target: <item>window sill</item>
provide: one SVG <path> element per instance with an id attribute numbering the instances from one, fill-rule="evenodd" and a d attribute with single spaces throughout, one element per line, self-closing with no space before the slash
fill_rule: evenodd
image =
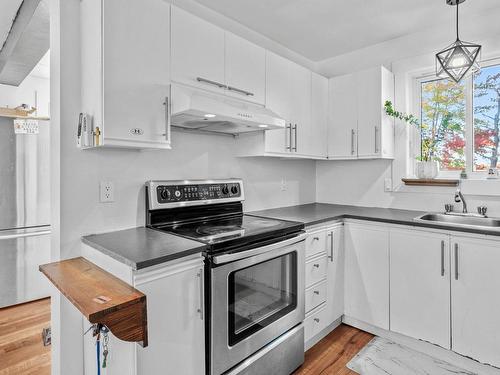
<path id="1" fill-rule="evenodd" d="M 461 180 L 453 179 L 425 179 L 407 178 L 403 178 L 402 180 L 405 185 L 408 186 L 424 186 L 447 187 L 454 187 L 458 185 L 460 181 Z"/>
<path id="2" fill-rule="evenodd" d="M 483 179 L 465 179 L 460 181 L 460 188 L 464 195 L 500 197 L 500 179 L 491 180 Z M 447 195 L 454 192 L 457 186 L 416 185 L 406 185 L 402 183 L 394 189 L 393 192 L 398 193 L 410 193 L 433 194 L 440 194 Z"/>

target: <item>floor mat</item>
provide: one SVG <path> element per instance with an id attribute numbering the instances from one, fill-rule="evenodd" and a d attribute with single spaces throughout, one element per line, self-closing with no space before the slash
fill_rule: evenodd
<path id="1" fill-rule="evenodd" d="M 457 367 L 449 363 L 422 353 L 380 337 L 374 337 L 347 365 L 348 368 L 357 373 L 363 375 L 478 375 Z"/>

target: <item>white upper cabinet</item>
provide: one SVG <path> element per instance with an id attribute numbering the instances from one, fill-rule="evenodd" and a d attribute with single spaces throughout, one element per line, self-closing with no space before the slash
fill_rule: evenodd
<path id="1" fill-rule="evenodd" d="M 243 99 L 260 104 L 265 104 L 265 65 L 266 53 L 264 49 L 246 40 L 226 31 L 225 36 L 225 55 L 226 73 L 225 82 L 227 86 L 227 94 L 236 98 Z"/>
<path id="2" fill-rule="evenodd" d="M 292 112 L 290 96 L 291 87 L 290 78 L 291 80 L 290 61 L 278 55 L 271 52 L 267 52 L 266 63 L 266 107 L 273 111 L 280 116 L 285 119 L 287 124 L 285 129 L 270 130 L 265 132 L 265 153 L 287 153 L 291 152 L 290 148 L 292 143 L 291 135 L 291 120 Z"/>
<path id="3" fill-rule="evenodd" d="M 427 341 L 450 350 L 450 283 L 449 236 L 445 234 L 438 234 L 420 231 L 400 229 L 391 229 L 390 240 L 390 306 L 391 330 L 408 336 Z"/>
<path id="4" fill-rule="evenodd" d="M 364 159 L 387 158 L 394 158 L 394 120 L 384 113 L 384 104 L 386 100 L 394 101 L 394 78 L 392 73 L 382 66 L 371 69 L 356 73 L 332 78 L 330 82 L 330 116 L 328 153 L 330 159 L 350 159 L 359 158 Z"/>
<path id="5" fill-rule="evenodd" d="M 500 299 L 499 295 L 500 279 L 499 265 L 500 261 L 500 246 L 498 241 L 462 238 L 451 236 L 451 273 L 452 331 L 452 350 L 463 355 L 473 358 L 481 362 L 500 367 L 500 327 L 498 320 L 500 313 Z"/>
<path id="6" fill-rule="evenodd" d="M 225 34 L 224 30 L 183 10 L 173 6 L 172 7 L 171 19 L 172 41 L 171 51 L 172 61 L 171 69 L 173 81 L 187 85 L 200 87 L 205 89 L 224 90 L 225 84 L 225 65 L 224 60 L 225 38 Z"/>
<path id="7" fill-rule="evenodd" d="M 358 158 L 394 158 L 394 120 L 385 114 L 384 109 L 384 104 L 386 100 L 390 100 L 394 103 L 394 78 L 392 73 L 382 66 L 372 69 L 360 72 L 357 76 L 358 140 Z"/>
<path id="8" fill-rule="evenodd" d="M 328 84 L 327 79 L 318 75 L 303 67 L 271 52 L 267 52 L 266 63 L 266 107 L 286 120 L 286 129 L 266 131 L 264 139 L 264 153 L 273 155 L 299 157 L 326 158 L 326 131 Z M 257 147 L 252 154 L 258 154 L 263 151 Z"/>
<path id="9" fill-rule="evenodd" d="M 333 78 L 329 80 L 329 100 L 330 104 L 329 111 L 328 142 L 328 159 L 357 159 L 357 143 L 356 139 L 357 131 L 357 98 L 356 79 L 355 75 L 351 74 Z"/>
<path id="10" fill-rule="evenodd" d="M 311 71 L 291 61 L 289 66 L 290 72 L 290 94 L 289 98 L 290 102 L 291 115 L 290 120 L 292 128 L 292 152 L 301 155 L 309 155 L 310 147 L 310 139 L 312 131 L 311 126 Z"/>
<path id="11" fill-rule="evenodd" d="M 140 148 L 170 148 L 169 138 L 168 107 L 170 92 L 170 5 L 162 0 L 81 0 L 82 54 L 82 112 L 92 115 L 94 131 L 98 127 L 101 132 L 97 146 L 106 146 Z M 144 42 L 155 36 L 155 48 Z"/>
<path id="12" fill-rule="evenodd" d="M 327 145 L 328 141 L 326 135 L 327 135 L 328 113 L 328 79 L 313 72 L 311 83 L 312 87 L 311 94 L 311 110 L 310 129 L 307 146 L 306 154 L 320 158 L 324 158 L 327 154 Z"/>
<path id="13" fill-rule="evenodd" d="M 223 93 L 230 96 L 260 104 L 265 104 L 265 62 L 266 50 L 185 11 L 174 6 L 172 6 L 172 80 L 175 82 Z"/>
<path id="14" fill-rule="evenodd" d="M 389 231 L 381 227 L 370 225 L 365 225 L 345 223 L 345 316 L 358 320 L 383 329 L 389 329 Z"/>

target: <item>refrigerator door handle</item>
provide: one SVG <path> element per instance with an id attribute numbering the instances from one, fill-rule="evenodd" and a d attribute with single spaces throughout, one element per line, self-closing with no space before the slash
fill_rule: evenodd
<path id="1" fill-rule="evenodd" d="M 21 232 L 13 233 L 15 232 L 10 232 L 3 234 L 0 231 L 0 240 L 14 239 L 38 236 L 51 234 L 51 230 L 50 229 L 46 229 L 46 230 L 35 231 L 31 232 Z"/>

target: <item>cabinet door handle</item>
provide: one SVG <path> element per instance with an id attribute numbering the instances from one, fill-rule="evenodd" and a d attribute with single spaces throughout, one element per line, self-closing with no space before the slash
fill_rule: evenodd
<path id="1" fill-rule="evenodd" d="M 295 124 L 294 127 L 294 147 L 293 149 L 296 153 L 297 151 L 297 124 Z"/>
<path id="2" fill-rule="evenodd" d="M 351 154 L 354 155 L 355 151 L 355 130 L 353 129 L 351 129 Z"/>
<path id="3" fill-rule="evenodd" d="M 285 151 L 291 151 L 291 124 L 287 124 L 285 127 Z"/>
<path id="4" fill-rule="evenodd" d="M 318 318 L 314 318 L 314 321 L 317 323 L 321 322 L 320 321 L 320 319 Z"/>
<path id="5" fill-rule="evenodd" d="M 315 241 L 319 241 L 320 238 L 318 237 L 314 237 L 313 240 Z"/>
<path id="6" fill-rule="evenodd" d="M 379 152 L 378 141 L 378 128 L 376 125 L 374 128 L 375 138 L 374 143 L 375 149 L 375 153 L 378 153 Z"/>
<path id="7" fill-rule="evenodd" d="M 334 236 L 333 232 L 331 232 L 329 233 L 330 241 L 330 255 L 329 257 L 331 262 L 333 262 L 334 258 Z"/>
<path id="8" fill-rule="evenodd" d="M 455 266 L 455 280 L 458 280 L 459 278 L 459 247 L 458 243 L 455 243 L 454 248 Z"/>
<path id="9" fill-rule="evenodd" d="M 320 291 L 315 290 L 313 293 L 317 295 L 321 294 L 318 292 Z"/>
<path id="10" fill-rule="evenodd" d="M 445 259 L 445 242 L 443 239 L 441 242 L 441 276 L 444 276 L 445 272 L 445 267 L 444 263 Z"/>
<path id="11" fill-rule="evenodd" d="M 227 88 L 229 91 L 233 91 L 241 94 L 247 96 L 254 96 L 254 93 L 244 90 L 229 86 L 227 86 Z"/>
<path id="12" fill-rule="evenodd" d="M 170 98 L 167 96 L 166 96 L 163 103 L 164 107 L 165 121 L 165 133 L 163 134 L 165 137 L 167 141 L 169 141 L 170 125 L 171 125 L 170 120 L 171 122 L 170 109 Z"/>
<path id="13" fill-rule="evenodd" d="M 199 82 L 205 83 L 207 84 L 216 86 L 220 88 L 228 88 L 226 85 L 218 82 L 206 79 L 201 77 L 197 77 L 196 80 Z"/>
<path id="14" fill-rule="evenodd" d="M 204 269 L 200 268 L 198 274 L 197 272 L 197 277 L 199 277 L 200 287 L 200 301 L 199 307 L 197 311 L 200 315 L 200 319 L 203 320 L 204 320 L 204 285 L 203 274 L 203 270 Z"/>

